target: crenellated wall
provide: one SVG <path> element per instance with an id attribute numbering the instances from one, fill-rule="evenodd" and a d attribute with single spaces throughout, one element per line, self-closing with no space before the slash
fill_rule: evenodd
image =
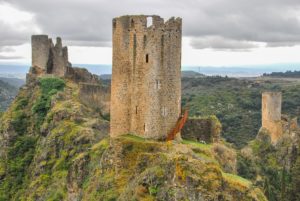
<path id="1" fill-rule="evenodd" d="M 131 133 L 147 138 L 161 139 L 165 137 L 175 125 L 181 111 L 180 105 L 181 101 L 181 82 L 180 78 L 181 72 L 181 48 L 182 22 L 180 18 L 171 18 L 166 22 L 158 16 L 136 15 L 138 16 L 124 16 L 113 19 L 113 59 L 111 105 L 111 128 L 110 133 L 113 138 L 122 134 Z"/>

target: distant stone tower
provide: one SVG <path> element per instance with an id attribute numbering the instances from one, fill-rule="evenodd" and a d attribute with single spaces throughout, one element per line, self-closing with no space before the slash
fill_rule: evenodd
<path id="1" fill-rule="evenodd" d="M 112 75 L 111 98 L 111 119 L 110 136 L 115 137 L 124 134 L 131 133 L 145 138 L 160 139 L 165 138 L 175 125 L 181 112 L 181 52 L 182 20 L 179 18 L 172 18 L 165 22 L 158 16 L 136 15 L 118 17 L 113 19 L 113 64 Z"/>
<path id="2" fill-rule="evenodd" d="M 38 67 L 42 72 L 48 74 L 53 74 L 57 76 L 65 76 L 66 73 L 68 69 L 71 65 L 68 60 L 68 52 L 67 47 L 63 47 L 62 44 L 61 38 L 58 37 L 56 40 L 56 44 L 54 45 L 51 38 L 50 37 L 49 39 L 47 35 L 33 35 L 31 39 L 32 43 L 32 67 Z"/>
<path id="3" fill-rule="evenodd" d="M 276 143 L 278 139 L 282 136 L 283 132 L 282 124 L 281 119 L 281 114 L 282 96 L 281 92 L 264 92 L 262 95 L 262 127 L 267 129 L 270 132 L 271 136 L 270 135 L 272 143 Z"/>

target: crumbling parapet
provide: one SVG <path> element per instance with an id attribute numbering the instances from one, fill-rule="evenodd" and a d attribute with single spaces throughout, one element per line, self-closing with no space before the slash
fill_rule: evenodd
<path id="1" fill-rule="evenodd" d="M 279 138 L 283 135 L 283 127 L 281 119 L 282 96 L 282 92 L 264 92 L 262 95 L 262 127 L 266 129 L 267 129 L 270 135 L 271 141 L 273 144 L 277 142 Z"/>
<path id="2" fill-rule="evenodd" d="M 111 104 L 111 126 L 110 135 L 113 137 L 128 133 L 136 134 L 142 137 L 160 139 L 166 137 L 176 124 L 181 111 L 181 82 L 180 78 L 181 72 L 181 46 L 182 24 L 180 18 L 171 18 L 166 22 L 158 16 L 136 15 L 118 17 L 113 19 L 113 56 Z"/>

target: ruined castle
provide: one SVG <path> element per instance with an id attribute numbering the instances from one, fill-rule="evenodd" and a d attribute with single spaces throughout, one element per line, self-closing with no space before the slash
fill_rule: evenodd
<path id="1" fill-rule="evenodd" d="M 65 76 L 68 69 L 71 65 L 68 60 L 68 51 L 67 47 L 63 47 L 62 44 L 61 38 L 57 37 L 55 46 L 50 37 L 49 39 L 47 35 L 33 35 L 31 39 L 32 43 L 31 42 L 32 48 L 32 67 L 37 67 L 45 73 L 49 74 L 53 74 L 59 76 Z"/>
<path id="2" fill-rule="evenodd" d="M 120 135 L 129 133 L 148 138 L 158 139 L 165 138 L 175 125 L 181 112 L 181 52 L 182 20 L 179 18 L 172 18 L 165 22 L 161 17 L 154 15 L 150 16 L 144 15 L 122 16 L 113 19 L 113 62 L 111 92 L 111 121 L 110 136 L 115 137 Z"/>
<path id="3" fill-rule="evenodd" d="M 280 92 L 263 92 L 262 95 L 262 128 L 267 130 L 270 137 L 271 141 L 272 144 L 276 144 L 279 140 L 281 138 L 286 134 L 292 136 L 300 132 L 299 128 L 298 123 L 297 117 L 291 117 L 287 115 L 283 115 L 281 112 L 282 106 L 282 93 Z"/>
<path id="4" fill-rule="evenodd" d="M 92 74 L 87 70 L 83 68 L 73 67 L 72 66 L 68 59 L 68 47 L 63 47 L 61 38 L 57 37 L 55 46 L 51 39 L 46 35 L 34 35 L 31 37 L 32 53 L 32 64 L 29 72 L 26 79 L 27 83 L 34 82 L 40 77 L 47 76 L 54 76 L 69 79 L 79 84 L 79 97 L 81 102 L 95 109 L 100 109 L 102 113 L 107 114 L 109 113 L 109 108 L 110 96 L 109 89 L 101 84 L 97 76 Z"/>
<path id="5" fill-rule="evenodd" d="M 265 92 L 263 93 L 262 94 L 262 127 L 267 129 L 269 131 L 271 140 L 272 143 L 276 143 L 278 139 L 282 136 L 283 132 L 282 128 L 281 115 L 282 96 L 281 92 Z"/>

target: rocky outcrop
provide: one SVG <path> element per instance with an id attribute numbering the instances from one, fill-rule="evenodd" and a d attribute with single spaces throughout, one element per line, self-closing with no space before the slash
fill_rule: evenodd
<path id="1" fill-rule="evenodd" d="M 128 135 L 115 139 L 111 139 L 110 145 L 106 142 L 101 142 L 94 151 L 99 150 L 102 154 L 100 163 L 90 170 L 90 176 L 86 184 L 86 189 L 83 195 L 83 200 L 91 200 L 95 199 L 104 200 L 120 200 L 124 201 L 131 200 L 188 200 L 192 201 L 207 200 L 266 200 L 261 191 L 247 181 L 234 175 L 223 172 L 218 163 L 213 162 L 214 158 L 207 149 L 206 151 L 195 144 L 191 145 L 183 144 L 167 144 L 160 142 L 147 140 L 133 136 Z"/>

